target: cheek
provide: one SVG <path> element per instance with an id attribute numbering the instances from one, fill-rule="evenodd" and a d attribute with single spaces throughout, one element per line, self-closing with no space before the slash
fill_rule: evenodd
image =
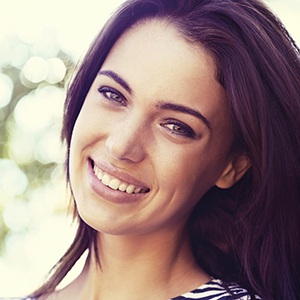
<path id="1" fill-rule="evenodd" d="M 76 177 L 77 179 L 76 174 L 79 174 L 80 157 L 80 153 L 79 134 L 75 125 L 73 132 L 70 145 L 69 160 L 69 164 L 68 169 L 69 167 L 70 180 L 71 186 L 75 187 Z"/>
<path id="2" fill-rule="evenodd" d="M 84 161 L 84 152 L 86 148 L 91 142 L 93 139 L 90 120 L 87 115 L 84 106 L 83 106 L 81 111 L 75 123 L 72 134 L 70 146 L 69 168 L 70 172 L 70 179 L 76 178 L 75 174 L 79 174 L 79 169 L 81 165 Z"/>
<path id="3" fill-rule="evenodd" d="M 76 151 L 84 148 L 92 142 L 97 136 L 100 132 L 101 124 L 99 124 L 99 120 L 101 120 L 97 114 L 96 116 L 96 110 L 92 108 L 87 98 L 84 103 L 82 108 L 78 116 L 74 126 L 71 140 L 70 151 L 75 153 Z"/>
<path id="4" fill-rule="evenodd" d="M 83 147 L 82 132 L 85 131 L 81 124 L 79 116 L 78 118 L 73 129 L 70 146 L 70 169 L 76 161 L 77 163 L 78 161 L 78 156 L 80 155 L 81 147 L 82 145 Z"/>
<path id="5" fill-rule="evenodd" d="M 190 197 L 200 199 L 218 180 L 226 166 L 226 159 L 222 156 L 214 155 L 212 149 L 206 149 L 208 147 L 204 147 L 205 149 L 191 149 L 191 151 L 187 150 L 183 152 L 177 153 L 174 150 L 171 155 L 166 156 L 165 163 L 159 163 L 160 168 L 159 177 L 160 186 L 163 187 L 166 192 L 176 194 L 186 198 Z"/>

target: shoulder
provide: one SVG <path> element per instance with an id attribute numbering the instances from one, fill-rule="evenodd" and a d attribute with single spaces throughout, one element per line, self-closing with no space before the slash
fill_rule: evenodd
<path id="1" fill-rule="evenodd" d="M 172 299 L 173 300 L 186 300 L 190 299 L 221 300 L 251 300 L 253 299 L 258 300 L 262 300 L 260 297 L 256 296 L 252 298 L 247 290 L 241 287 L 235 283 L 226 283 L 218 279 L 212 279 L 212 280 L 196 289 L 180 296 Z"/>

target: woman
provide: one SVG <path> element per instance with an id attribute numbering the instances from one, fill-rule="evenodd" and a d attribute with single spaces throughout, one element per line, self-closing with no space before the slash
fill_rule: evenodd
<path id="1" fill-rule="evenodd" d="M 72 245 L 56 266 L 50 279 L 30 297 L 45 299 L 261 299 L 300 299 L 300 207 L 299 203 L 300 195 L 300 73 L 299 50 L 282 25 L 262 3 L 256 0 L 128 0 L 111 18 L 93 43 L 69 89 L 65 107 L 63 136 L 68 146 L 66 170 L 75 205 L 75 216 L 79 222 L 77 234 Z M 86 249 L 89 253 L 84 269 L 77 279 L 61 291 L 55 289 Z"/>

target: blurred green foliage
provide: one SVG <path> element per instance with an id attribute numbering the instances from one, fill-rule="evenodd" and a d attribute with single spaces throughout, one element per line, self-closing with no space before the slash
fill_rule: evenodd
<path id="1" fill-rule="evenodd" d="M 31 223 L 24 216 L 21 209 L 16 215 L 8 208 L 13 204 L 20 207 L 24 204 L 29 205 L 34 193 L 51 181 L 57 165 L 63 161 L 63 151 L 58 151 L 60 140 L 60 130 L 63 104 L 65 92 L 65 86 L 70 74 L 74 69 L 74 64 L 69 54 L 61 50 L 54 35 L 47 36 L 47 32 L 45 32 L 31 44 L 26 43 L 16 36 L 9 36 L 0 42 L 0 152 L 0 255 L 4 251 L 6 238 L 15 231 L 19 232 L 26 232 Z M 49 112 L 49 116 L 45 117 L 45 110 Z M 41 123 L 41 128 L 33 128 L 39 125 Z"/>

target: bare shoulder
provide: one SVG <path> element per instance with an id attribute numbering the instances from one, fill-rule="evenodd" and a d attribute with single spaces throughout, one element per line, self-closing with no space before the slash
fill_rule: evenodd
<path id="1" fill-rule="evenodd" d="M 59 292 L 55 292 L 50 294 L 44 295 L 42 296 L 37 299 L 31 299 L 34 300 L 61 300 L 63 299 L 60 294 Z M 65 297 L 64 299 L 66 299 Z"/>
<path id="2" fill-rule="evenodd" d="M 42 296 L 35 300 L 56 300 L 63 299 L 59 297 L 59 293 L 57 292 L 53 292 L 53 293 L 45 295 Z"/>
<path id="3" fill-rule="evenodd" d="M 79 299 L 80 295 L 80 291 L 79 287 L 75 284 L 76 282 L 77 281 L 73 282 L 62 289 L 49 294 L 38 298 L 39 299 L 31 299 L 34 300 L 63 300 L 70 299 L 74 300 Z"/>
<path id="4" fill-rule="evenodd" d="M 31 299 L 34 300 L 57 300 L 74 299 L 74 300 L 77 298 L 72 298 L 73 294 L 72 296 L 67 290 L 59 290 L 61 291 L 56 291 L 50 294 L 44 295 L 40 297 L 37 299 Z"/>

